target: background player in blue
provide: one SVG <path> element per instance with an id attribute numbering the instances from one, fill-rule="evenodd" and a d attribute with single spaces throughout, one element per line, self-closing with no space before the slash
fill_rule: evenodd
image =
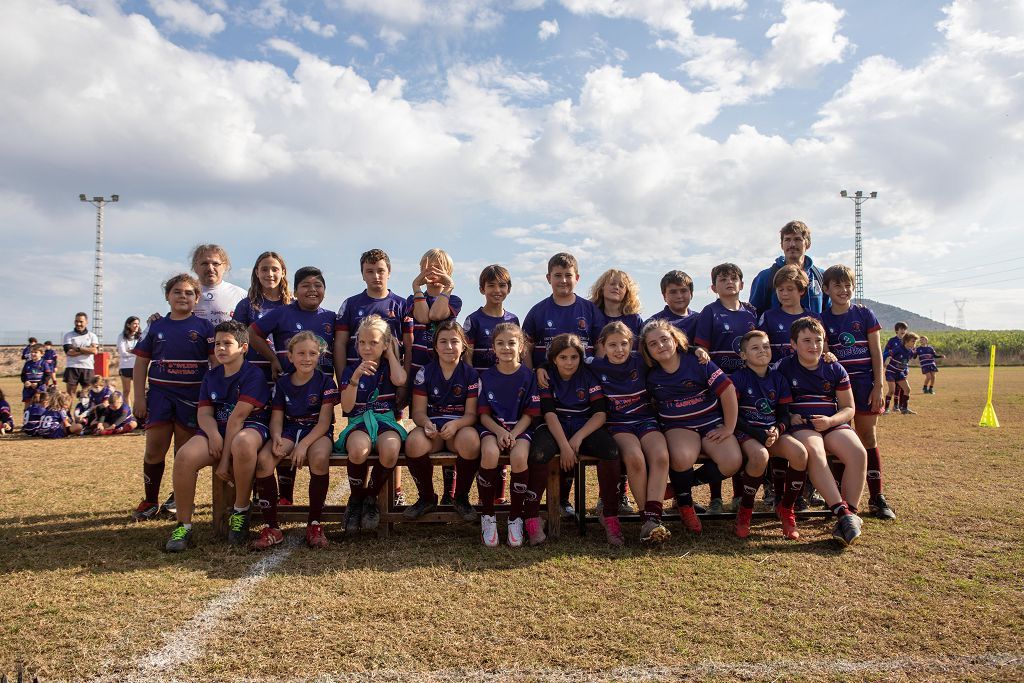
<path id="1" fill-rule="evenodd" d="M 781 306 L 762 311 L 758 323 L 758 329 L 764 331 L 769 337 L 771 348 L 771 362 L 776 363 L 783 357 L 793 353 L 790 338 L 790 329 L 793 322 L 800 318 L 809 315 L 816 318 L 820 316 L 802 306 L 801 299 L 807 288 L 807 277 L 803 270 L 793 265 L 786 265 L 778 270 L 774 279 L 774 291 Z"/>
<path id="2" fill-rule="evenodd" d="M 32 402 L 26 406 L 23 418 L 22 432 L 27 435 L 33 436 L 38 428 L 42 416 L 46 409 L 46 406 L 49 399 L 49 395 L 45 387 L 38 390 L 33 398 Z"/>
<path id="3" fill-rule="evenodd" d="M 916 347 L 919 336 L 912 332 L 906 332 L 902 338 L 900 344 L 891 348 L 885 370 L 885 377 L 887 384 L 886 404 L 887 408 L 894 388 L 899 387 L 899 403 L 893 405 L 894 412 L 898 411 L 904 414 L 917 414 L 908 407 L 910 390 L 907 379 L 910 361 L 917 356 Z"/>
<path id="4" fill-rule="evenodd" d="M 774 294 L 774 277 L 776 272 L 785 265 L 793 265 L 804 271 L 809 281 L 809 286 L 801 301 L 802 305 L 810 311 L 820 314 L 829 305 L 828 298 L 824 293 L 824 279 L 821 270 L 814 265 L 810 256 L 806 253 L 811 244 L 811 231 L 805 223 L 795 220 L 787 223 L 779 231 L 781 248 L 783 252 L 770 267 L 758 273 L 751 284 L 750 301 L 760 313 L 778 307 L 779 303 Z"/>
<path id="5" fill-rule="evenodd" d="M 40 419 L 39 425 L 35 432 L 35 436 L 52 439 L 61 438 L 82 433 L 82 426 L 71 422 L 68 411 L 71 405 L 70 395 L 60 390 L 50 393 L 46 407 Z"/>
<path id="6" fill-rule="evenodd" d="M 297 270 L 294 277 L 295 293 L 293 302 L 276 308 L 249 324 L 250 342 L 271 365 L 271 371 L 274 378 L 285 372 L 294 371 L 287 357 L 288 340 L 303 330 L 312 331 L 326 341 L 327 349 L 320 359 L 320 369 L 327 374 L 334 374 L 334 360 L 331 352 L 335 331 L 335 317 L 332 312 L 321 307 L 326 291 L 325 279 L 319 268 L 306 266 Z M 274 343 L 274 349 L 265 341 L 272 336 Z"/>
<path id="7" fill-rule="evenodd" d="M 199 283 L 192 276 L 183 273 L 169 279 L 164 286 L 165 297 L 171 309 L 168 315 L 153 320 L 146 333 L 133 350 L 137 358 L 133 373 L 133 412 L 138 420 L 145 422 L 146 440 L 143 473 L 145 496 L 131 516 L 134 521 L 142 521 L 154 518 L 160 510 L 158 499 L 167 451 L 173 435 L 175 454 L 191 438 L 198 426 L 196 413 L 201 383 L 207 372 L 213 351 L 214 325 L 193 315 L 200 291 Z M 150 383 L 147 393 L 147 378 Z"/>
<path id="8" fill-rule="evenodd" d="M 851 303 L 855 286 L 853 270 L 843 265 L 834 265 L 824 272 L 825 293 L 831 298 L 831 306 L 822 313 L 821 319 L 827 334 L 828 347 L 837 357 L 849 376 L 854 398 L 855 415 L 853 425 L 867 453 L 867 482 L 869 490 L 869 510 L 879 519 L 894 519 L 895 515 L 883 494 L 882 461 L 877 442 L 876 423 L 882 409 L 883 367 L 880 342 L 880 326 L 873 312 L 865 306 Z"/>
<path id="9" fill-rule="evenodd" d="M 539 515 L 539 503 L 547 477 L 547 467 L 531 461 L 530 454 L 533 421 L 540 413 L 539 397 L 534 373 L 521 362 L 525 345 L 525 338 L 519 326 L 512 323 L 501 323 L 494 328 L 492 338 L 497 364 L 481 374 L 477 412 L 480 420 L 481 454 L 477 483 L 481 504 L 481 539 L 484 545 L 495 548 L 499 542 L 494 509 L 498 478 L 498 459 L 500 454 L 508 453 L 514 479 L 521 484 L 521 475 L 527 474 L 528 482 L 525 488 L 513 486 L 511 493 L 510 522 L 508 530 L 508 543 L 514 548 L 522 545 L 524 531 L 531 545 L 540 545 L 546 538 Z M 519 519 L 526 518 L 521 527 L 516 521 L 516 512 L 520 510 Z"/>
<path id="10" fill-rule="evenodd" d="M 234 482 L 235 498 L 233 511 L 229 519 L 229 544 L 242 545 L 248 541 L 248 522 L 253 473 L 257 455 L 269 435 L 268 429 L 270 392 L 262 372 L 244 359 L 248 348 L 248 331 L 240 322 L 229 320 L 216 325 L 214 351 L 218 365 L 205 375 L 201 386 L 198 412 L 199 430 L 176 455 L 174 465 L 174 487 L 177 505 L 176 517 L 178 522 L 165 546 L 167 552 L 181 552 L 193 543 L 192 522 L 197 474 L 204 467 L 215 467 L 215 475 L 225 481 Z"/>
<path id="11" fill-rule="evenodd" d="M 712 362 L 701 364 L 696 357 L 688 353 L 688 343 L 683 333 L 666 320 L 656 320 L 645 325 L 640 344 L 641 352 L 650 369 L 647 379 L 649 392 L 654 401 L 669 450 L 669 478 L 675 492 L 677 505 L 683 525 L 693 533 L 700 533 L 702 528 L 693 506 L 691 490 L 694 484 L 718 482 L 738 471 L 742 463 L 740 448 L 734 436 L 738 407 L 735 391 L 726 374 Z M 693 466 L 702 450 L 711 460 L 694 474 Z"/>
<path id="12" fill-rule="evenodd" d="M 58 359 L 57 351 L 53 348 L 52 341 L 48 340 L 44 342 L 43 358 L 46 374 L 46 384 L 56 385 L 56 370 Z"/>
<path id="13" fill-rule="evenodd" d="M 694 292 L 694 286 L 692 278 L 686 273 L 680 270 L 671 270 L 662 277 L 660 284 L 661 293 L 666 304 L 665 308 L 651 316 L 645 323 L 660 319 L 665 319 L 682 331 L 692 344 L 694 336 L 698 313 L 689 308 Z"/>
<path id="14" fill-rule="evenodd" d="M 899 321 L 894 324 L 894 335 L 888 339 L 883 348 L 882 355 L 883 365 L 888 359 L 888 357 L 892 349 L 901 344 L 903 335 L 907 333 L 909 329 L 907 323 Z M 902 399 L 902 390 L 897 387 L 895 394 L 896 405 L 899 405 Z M 883 413 L 888 412 L 891 398 L 891 391 L 886 397 Z"/>
<path id="15" fill-rule="evenodd" d="M 826 362 L 823 358 L 825 331 L 820 322 L 808 316 L 795 322 L 790 333 L 795 353 L 781 360 L 777 368 L 788 381 L 793 398 L 791 405 L 791 434 L 803 444 L 808 454 L 807 474 L 838 520 L 832 535 L 843 546 L 852 544 L 861 534 L 862 521 L 856 514 L 856 507 L 864 490 L 866 455 L 864 448 L 848 425 L 854 414 L 854 400 L 847 373 L 839 362 Z M 827 462 L 826 453 L 832 453 L 843 465 L 843 471 L 837 473 L 841 484 L 841 492 Z"/>
<path id="16" fill-rule="evenodd" d="M 749 476 L 759 471 L 763 475 L 766 464 L 772 463 L 777 498 L 776 513 L 782 524 L 783 536 L 794 541 L 800 537 L 796 524 L 794 505 L 806 479 L 807 451 L 803 445 L 787 433 L 790 426 L 789 405 L 793 399 L 786 378 L 771 367 L 773 349 L 767 334 L 760 329 L 747 333 L 741 341 L 741 354 L 746 366 L 730 376 L 736 389 L 739 403 L 739 412 L 736 435 L 746 460 L 744 473 L 743 495 L 737 506 L 737 532 L 742 537 L 749 533 L 749 521 L 753 506 L 757 481 L 751 482 Z M 745 529 L 740 527 L 741 517 L 745 518 Z"/>
<path id="17" fill-rule="evenodd" d="M 469 492 L 479 466 L 480 436 L 476 429 L 479 374 L 463 359 L 466 348 L 465 337 L 461 327 L 453 320 L 446 320 L 438 324 L 433 339 L 436 359 L 418 370 L 413 383 L 412 418 L 417 427 L 409 434 L 406 445 L 408 468 L 416 483 L 419 494 L 417 503 L 405 509 L 405 518 L 415 519 L 433 510 L 438 502 L 433 483 L 433 468 L 429 455 L 445 449 L 457 454 L 454 500 L 455 509 L 466 522 L 477 522 L 477 515 L 469 501 Z"/>
<path id="18" fill-rule="evenodd" d="M 334 408 L 340 400 L 338 388 L 333 378 L 317 368 L 320 355 L 326 350 L 326 342 L 311 332 L 305 331 L 291 337 L 287 351 L 295 371 L 277 378 L 273 400 L 270 427 L 270 439 L 259 452 L 255 476 L 255 483 L 263 519 L 267 523 L 251 546 L 262 551 L 284 540 L 277 520 L 278 492 L 274 474 L 275 466 L 286 465 L 292 471 L 308 464 L 310 472 L 309 491 L 309 507 L 305 539 L 310 548 L 323 548 L 329 545 L 320 522 L 329 487 L 329 463 L 333 441 Z"/>
<path id="19" fill-rule="evenodd" d="M 388 322 L 375 313 L 362 319 L 356 333 L 357 346 L 361 361 L 347 365 L 340 382 L 341 407 L 350 422 L 336 440 L 336 447 L 348 454 L 347 468 L 351 493 L 347 507 L 345 522 L 346 532 L 357 532 L 360 528 L 372 530 L 379 524 L 378 494 L 394 470 L 406 432 L 397 420 L 397 389 L 406 383 L 407 375 L 399 359 L 398 346 Z M 367 483 L 368 457 L 372 449 L 377 451 L 378 461 Z"/>
<path id="20" fill-rule="evenodd" d="M 20 375 L 22 386 L 22 402 L 27 405 L 36 392 L 37 387 L 44 386 L 46 371 L 45 365 L 42 358 L 43 352 L 43 346 L 37 343 L 32 346 L 29 353 L 29 359 L 24 362 Z"/>
<path id="21" fill-rule="evenodd" d="M 939 371 L 935 360 L 946 356 L 937 352 L 930 344 L 927 336 L 921 336 L 916 350 L 921 371 L 925 378 L 923 393 L 930 394 L 934 394 L 935 375 Z"/>
<path id="22" fill-rule="evenodd" d="M 10 405 L 5 398 L 2 388 L 0 388 L 0 434 L 8 434 L 13 432 L 15 428 L 12 412 Z"/>
<path id="23" fill-rule="evenodd" d="M 98 433 L 103 435 L 126 434 L 135 430 L 138 424 L 122 392 L 115 391 L 110 394 L 108 409 L 104 412 Z"/>
<path id="24" fill-rule="evenodd" d="M 29 360 L 30 356 L 31 349 L 34 345 L 39 344 L 37 338 L 33 337 L 29 337 L 27 345 L 22 348 L 21 355 L 21 359 L 25 361 Z"/>
<path id="25" fill-rule="evenodd" d="M 467 343 L 472 352 L 472 365 L 479 373 L 494 366 L 496 362 L 492 341 L 492 334 L 495 327 L 502 323 L 512 323 L 519 326 L 519 318 L 514 314 L 504 309 L 503 303 L 511 291 L 512 281 L 509 271 L 501 265 L 493 264 L 482 269 L 479 280 L 480 293 L 484 296 L 484 305 L 468 315 L 465 319 L 463 327 L 467 338 Z"/>

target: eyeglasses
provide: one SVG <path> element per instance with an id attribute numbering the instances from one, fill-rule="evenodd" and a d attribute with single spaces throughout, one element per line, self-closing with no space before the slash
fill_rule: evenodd
<path id="1" fill-rule="evenodd" d="M 210 267 L 219 268 L 225 265 L 223 262 L 215 261 L 203 261 L 198 265 L 205 267 Z"/>

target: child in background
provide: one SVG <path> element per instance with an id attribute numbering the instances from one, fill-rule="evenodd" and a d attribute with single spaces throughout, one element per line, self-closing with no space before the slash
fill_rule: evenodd
<path id="1" fill-rule="evenodd" d="M 477 408 L 481 441 L 481 457 L 477 483 L 481 504 L 481 540 L 485 546 L 496 547 L 499 542 L 494 508 L 498 477 L 498 456 L 503 453 L 509 453 L 514 482 L 521 485 L 523 474 L 527 479 L 526 486 L 512 486 L 508 544 L 513 547 L 522 546 L 524 530 L 530 545 L 540 545 L 546 538 L 539 515 L 539 505 L 547 477 L 547 466 L 531 461 L 530 452 L 533 421 L 540 413 L 540 401 L 534 373 L 521 361 L 525 348 L 525 338 L 519 326 L 513 323 L 501 323 L 493 328 L 492 338 L 496 364 L 481 374 Z M 526 518 L 522 524 L 515 521 Z"/>
<path id="2" fill-rule="evenodd" d="M 135 357 L 133 350 L 142 336 L 140 319 L 135 316 L 130 316 L 125 321 L 122 332 L 118 336 L 116 346 L 119 364 L 119 374 L 122 386 L 122 395 L 131 397 Z"/>
<path id="3" fill-rule="evenodd" d="M 886 398 L 887 406 L 893 393 L 894 386 L 899 390 L 899 403 L 893 405 L 894 410 L 897 410 L 904 414 L 917 414 L 908 407 L 910 390 L 907 380 L 910 360 L 916 356 L 916 347 L 918 335 L 912 332 L 908 332 L 903 335 L 900 345 L 895 345 L 891 348 L 885 370 L 885 376 L 888 388 Z"/>
<path id="4" fill-rule="evenodd" d="M 29 337 L 27 345 L 22 349 L 21 354 L 21 359 L 24 361 L 28 361 L 30 358 L 31 350 L 34 345 L 38 344 L 38 340 L 34 337 Z"/>
<path id="5" fill-rule="evenodd" d="M 165 297 L 171 309 L 168 315 L 154 320 L 133 351 L 137 358 L 133 372 L 134 414 L 146 427 L 145 455 L 143 464 L 144 496 L 132 514 L 132 521 L 139 522 L 152 519 L 161 511 L 158 497 L 165 466 L 166 453 L 173 435 L 176 453 L 194 434 L 198 426 L 196 410 L 202 382 L 208 370 L 214 343 L 213 324 L 193 314 L 200 292 L 199 282 L 190 275 L 182 273 L 171 278 L 164 285 Z"/>
<path id="6" fill-rule="evenodd" d="M 790 329 L 793 322 L 802 317 L 807 316 L 818 318 L 818 314 L 812 312 L 804 307 L 801 302 L 809 283 L 807 275 L 803 269 L 794 265 L 785 265 L 777 271 L 773 281 L 776 297 L 782 307 L 769 309 L 761 313 L 758 323 L 758 329 L 764 331 L 769 337 L 771 348 L 771 363 L 776 364 L 781 358 L 793 353 L 790 338 Z"/>
<path id="7" fill-rule="evenodd" d="M 14 432 L 14 421 L 10 405 L 6 400 L 2 388 L 0 388 L 0 435 Z"/>
<path id="8" fill-rule="evenodd" d="M 25 435 L 34 436 L 38 429 L 49 399 L 49 395 L 45 387 L 42 387 L 37 390 L 30 403 L 26 406 L 24 415 L 22 431 Z"/>
<path id="9" fill-rule="evenodd" d="M 46 384 L 51 385 L 56 385 L 56 368 L 58 360 L 57 352 L 53 347 L 52 341 L 48 340 L 44 342 L 43 359 L 44 362 L 46 375 Z"/>
<path id="10" fill-rule="evenodd" d="M 376 529 L 380 518 L 377 498 L 381 489 L 391 476 L 407 433 L 397 420 L 397 388 L 405 385 L 407 376 L 400 360 L 397 340 L 393 337 L 389 323 L 374 313 L 362 319 L 357 330 L 356 339 L 360 362 L 348 364 L 342 375 L 340 385 L 342 410 L 350 421 L 335 443 L 335 448 L 348 454 L 347 469 L 351 494 L 346 508 L 345 527 L 347 533 Z M 378 453 L 378 462 L 367 482 L 368 465 L 366 461 L 372 449 Z"/>
<path id="11" fill-rule="evenodd" d="M 50 396 L 45 410 L 40 420 L 39 425 L 35 432 L 35 436 L 52 439 L 61 438 L 82 433 L 82 426 L 72 423 L 68 413 L 71 403 L 70 395 L 65 392 L 55 391 Z"/>
<path id="12" fill-rule="evenodd" d="M 836 265 L 825 270 L 823 284 L 832 304 L 822 312 L 821 320 L 826 331 L 828 347 L 836 356 L 848 374 L 854 399 L 855 414 L 853 420 L 854 428 L 867 452 L 867 482 L 869 490 L 869 509 L 877 518 L 890 520 L 896 517 L 883 494 L 882 461 L 877 442 L 876 426 L 878 416 L 882 410 L 883 369 L 879 322 L 873 312 L 867 307 L 851 304 L 855 286 L 853 270 L 843 265 Z M 855 514 L 860 500 L 847 500 Z"/>
<path id="13" fill-rule="evenodd" d="M 938 354 L 930 344 L 927 336 L 921 336 L 916 351 L 916 356 L 919 362 L 921 371 L 925 378 L 923 389 L 923 393 L 928 394 L 934 394 L 935 375 L 937 374 L 938 370 L 936 359 L 946 357 L 942 354 Z"/>
<path id="14" fill-rule="evenodd" d="M 504 323 L 519 325 L 519 318 L 514 314 L 504 309 L 503 303 L 511 291 L 512 281 L 509 271 L 501 265 L 493 264 L 482 269 L 479 280 L 479 289 L 485 300 L 484 305 L 468 315 L 464 323 L 464 329 L 467 339 L 467 344 L 472 353 L 472 365 L 480 374 L 497 364 L 493 345 L 493 331 L 497 325 Z"/>
<path id="15" fill-rule="evenodd" d="M 87 399 L 87 406 L 85 410 L 77 413 L 74 418 L 76 423 L 81 425 L 84 434 L 93 434 L 99 429 L 104 419 L 104 415 L 107 408 L 110 395 L 110 390 L 102 376 L 96 375 L 91 380 L 86 393 Z"/>
<path id="16" fill-rule="evenodd" d="M 309 493 L 309 506 L 305 539 L 309 548 L 320 549 L 329 545 L 320 522 L 329 487 L 329 462 L 333 441 L 334 407 L 340 401 L 338 389 L 333 377 L 317 369 L 320 356 L 326 348 L 324 340 L 311 332 L 304 330 L 288 341 L 288 357 L 295 371 L 278 377 L 274 391 L 270 427 L 270 439 L 259 452 L 255 476 L 256 489 L 263 518 L 266 525 L 252 545 L 256 550 L 263 550 L 284 541 L 277 519 L 278 495 L 274 472 L 286 457 L 291 459 L 289 472 L 308 464 L 310 470 Z"/>
<path id="17" fill-rule="evenodd" d="M 45 365 L 42 359 L 43 353 L 43 346 L 37 343 L 32 345 L 29 351 L 29 358 L 24 363 L 20 374 L 22 385 L 22 402 L 27 406 L 39 388 L 45 386 Z"/>
<path id="18" fill-rule="evenodd" d="M 692 278 L 686 273 L 680 270 L 673 270 L 666 273 L 662 278 L 660 284 L 661 291 L 666 305 L 664 309 L 651 316 L 645 324 L 660 319 L 667 320 L 685 334 L 688 340 L 694 339 L 698 313 L 689 308 L 694 292 L 694 286 Z"/>
<path id="19" fill-rule="evenodd" d="M 95 433 L 102 435 L 112 435 L 129 433 L 139 426 L 132 413 L 131 408 L 124 399 L 122 392 L 114 391 L 110 396 L 106 410 L 102 414 L 101 421 Z"/>
<path id="20" fill-rule="evenodd" d="M 458 455 L 453 498 L 456 511 L 466 522 L 477 522 L 477 515 L 469 501 L 469 491 L 479 466 L 480 436 L 476 429 L 479 382 L 478 373 L 464 359 L 466 348 L 465 335 L 456 321 L 450 319 L 439 322 L 433 336 L 435 360 L 418 370 L 413 385 L 412 419 L 417 426 L 409 435 L 406 445 L 407 466 L 415 481 L 419 495 L 417 503 L 406 508 L 403 515 L 408 519 L 416 519 L 434 510 L 437 504 L 430 454 L 446 449 Z"/>
<path id="21" fill-rule="evenodd" d="M 887 363 L 889 356 L 893 349 L 902 344 L 903 335 L 907 333 L 909 329 L 907 323 L 899 321 L 894 324 L 894 336 L 890 337 L 883 348 L 882 355 L 883 365 Z M 889 413 L 890 402 L 892 398 L 893 392 L 889 391 L 886 397 L 883 413 Z M 899 406 L 902 400 L 901 389 L 897 388 L 895 394 L 895 406 Z"/>

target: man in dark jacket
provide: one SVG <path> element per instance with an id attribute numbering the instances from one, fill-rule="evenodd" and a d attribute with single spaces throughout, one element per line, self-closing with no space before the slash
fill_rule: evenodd
<path id="1" fill-rule="evenodd" d="M 793 220 L 783 226 L 780 231 L 780 238 L 783 255 L 778 257 L 772 266 L 763 270 L 754 278 L 750 292 L 750 303 L 755 306 L 759 314 L 771 308 L 779 308 L 780 304 L 776 296 L 773 280 L 778 270 L 788 264 L 796 265 L 804 270 L 808 277 L 809 286 L 802 299 L 802 303 L 805 308 L 818 314 L 830 304 L 828 297 L 824 294 L 822 284 L 823 275 L 821 270 L 814 265 L 812 259 L 806 253 L 811 243 L 811 231 L 805 223 Z"/>

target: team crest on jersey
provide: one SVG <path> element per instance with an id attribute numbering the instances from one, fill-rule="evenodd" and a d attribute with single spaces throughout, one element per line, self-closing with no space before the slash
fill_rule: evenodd
<path id="1" fill-rule="evenodd" d="M 552 320 L 547 320 L 546 322 L 546 326 L 549 328 L 553 328 L 554 326 L 554 324 Z"/>
<path id="2" fill-rule="evenodd" d="M 731 328 L 728 322 L 724 322 L 726 323 L 723 323 L 723 328 L 725 331 L 729 331 L 732 329 Z"/>
<path id="3" fill-rule="evenodd" d="M 856 345 L 856 340 L 853 334 L 849 332 L 844 332 L 839 335 L 839 340 L 842 347 L 851 347 Z"/>
<path id="4" fill-rule="evenodd" d="M 439 395 L 439 391 L 437 387 L 434 387 L 432 392 L 435 396 Z"/>
<path id="5" fill-rule="evenodd" d="M 772 390 L 770 390 L 767 394 L 768 400 L 772 401 L 773 403 L 776 399 L 776 393 Z"/>
<path id="6" fill-rule="evenodd" d="M 823 390 L 826 392 L 831 392 L 832 388 L 832 383 L 827 381 L 823 383 Z"/>
<path id="7" fill-rule="evenodd" d="M 630 373 L 629 377 L 631 381 L 636 381 L 639 379 L 639 375 L 637 369 L 633 369 Z"/>
<path id="8" fill-rule="evenodd" d="M 217 393 L 215 392 L 211 392 L 211 400 L 216 400 L 217 398 Z"/>
<path id="9" fill-rule="evenodd" d="M 163 333 L 157 333 L 157 335 L 156 336 L 158 340 L 163 340 L 164 338 L 164 337 Z"/>
<path id="10" fill-rule="evenodd" d="M 769 415 L 773 413 L 773 410 L 770 402 L 766 399 L 762 398 L 756 402 L 756 408 L 760 414 L 765 415 Z"/>
<path id="11" fill-rule="evenodd" d="M 451 387 L 451 391 L 454 396 L 459 397 L 463 394 L 463 387 L 460 385 L 455 385 Z"/>
<path id="12" fill-rule="evenodd" d="M 607 376 L 602 374 L 601 377 L 601 381 L 607 384 L 608 380 Z M 587 359 L 588 363 L 591 359 Z"/>
<path id="13" fill-rule="evenodd" d="M 357 310 L 357 317 L 362 318 L 364 315 L 364 309 L 361 308 Z"/>
<path id="14" fill-rule="evenodd" d="M 308 405 L 313 406 L 317 405 L 320 401 L 320 397 L 315 394 L 310 394 L 307 399 Z"/>
<path id="15" fill-rule="evenodd" d="M 753 395 L 753 389 L 750 387 L 748 387 L 746 391 L 747 391 L 748 395 Z"/>
<path id="16" fill-rule="evenodd" d="M 387 316 L 389 318 L 395 318 L 396 314 L 393 306 L 388 309 Z"/>
<path id="17" fill-rule="evenodd" d="M 302 327 L 301 323 L 297 323 L 299 322 L 295 323 L 295 327 L 297 330 L 301 330 L 302 328 Z"/>
<path id="18" fill-rule="evenodd" d="M 488 391 L 487 396 L 489 400 L 494 400 L 495 397 L 493 392 L 489 392 Z"/>
<path id="19" fill-rule="evenodd" d="M 583 331 L 587 330 L 587 322 L 585 318 L 581 317 L 577 319 L 577 325 L 579 330 Z"/>
<path id="20" fill-rule="evenodd" d="M 586 398 L 586 391 L 583 389 L 579 389 L 577 392 L 577 398 L 580 400 L 585 400 Z"/>
<path id="21" fill-rule="evenodd" d="M 858 321 L 854 321 L 851 326 L 854 331 L 860 331 L 862 327 L 860 322 Z"/>
<path id="22" fill-rule="evenodd" d="M 323 327 L 324 333 L 329 336 L 332 330 L 332 326 L 328 323 L 324 323 Z"/>
<path id="23" fill-rule="evenodd" d="M 796 387 L 797 385 L 798 387 L 798 381 L 797 379 L 793 379 L 792 382 L 792 386 Z"/>
<path id="24" fill-rule="evenodd" d="M 485 329 L 484 332 L 485 336 L 491 336 L 491 330 L 489 329 Z"/>
<path id="25" fill-rule="evenodd" d="M 780 323 L 778 325 L 778 329 L 779 331 L 783 331 L 785 329 L 784 324 Z"/>
<path id="26" fill-rule="evenodd" d="M 686 380 L 681 383 L 680 387 L 686 391 L 695 391 L 700 388 L 700 385 L 692 380 Z"/>
<path id="27" fill-rule="evenodd" d="M 198 332 L 194 330 L 190 330 L 188 333 L 188 337 L 190 341 L 195 342 L 199 340 L 200 336 Z"/>

